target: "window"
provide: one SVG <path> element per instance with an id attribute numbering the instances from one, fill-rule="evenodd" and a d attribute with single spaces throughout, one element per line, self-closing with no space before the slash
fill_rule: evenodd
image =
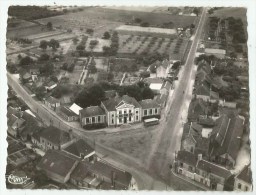
<path id="1" fill-rule="evenodd" d="M 193 169 L 193 167 L 191 166 L 189 166 L 189 171 L 192 171 Z"/>
<path id="2" fill-rule="evenodd" d="M 98 116 L 98 123 L 101 122 L 101 118 L 102 117 Z"/>
<path id="3" fill-rule="evenodd" d="M 133 112 L 131 111 L 133 110 L 129 109 L 129 113 Z"/>
<path id="4" fill-rule="evenodd" d="M 242 184 L 238 183 L 238 189 L 241 189 L 241 185 Z"/>
<path id="5" fill-rule="evenodd" d="M 245 191 L 248 191 L 248 186 L 245 186 Z"/>
<path id="6" fill-rule="evenodd" d="M 119 115 L 123 114 L 122 113 L 121 109 L 119 112 Z"/>
<path id="7" fill-rule="evenodd" d="M 149 110 L 150 114 L 151 116 L 152 114 L 152 109 Z"/>
<path id="8" fill-rule="evenodd" d="M 140 111 L 136 110 L 136 114 L 140 113 L 138 112 Z"/>
<path id="9" fill-rule="evenodd" d="M 131 123 L 131 116 L 129 116 L 129 120 Z"/>
<path id="10" fill-rule="evenodd" d="M 92 123 L 95 123 L 95 117 L 92 117 Z"/>
<path id="11" fill-rule="evenodd" d="M 140 120 L 139 119 L 138 115 L 137 117 L 136 115 L 136 121 Z"/>
<path id="12" fill-rule="evenodd" d="M 159 109 L 155 108 L 155 114 L 158 114 L 158 110 Z"/>
<path id="13" fill-rule="evenodd" d="M 89 118 L 86 118 L 86 123 L 90 123 L 90 122 Z"/>
<path id="14" fill-rule="evenodd" d="M 193 147 L 191 147 L 190 151 L 192 154 L 194 150 Z"/>
<path id="15" fill-rule="evenodd" d="M 114 124 L 114 119 L 112 119 L 112 124 Z"/>
<path id="16" fill-rule="evenodd" d="M 181 167 L 183 167 L 183 163 L 181 161 L 180 166 Z"/>
<path id="17" fill-rule="evenodd" d="M 124 114 L 128 113 L 126 112 L 128 111 L 124 110 Z"/>
<path id="18" fill-rule="evenodd" d="M 144 110 L 144 115 L 147 116 L 147 110 Z"/>

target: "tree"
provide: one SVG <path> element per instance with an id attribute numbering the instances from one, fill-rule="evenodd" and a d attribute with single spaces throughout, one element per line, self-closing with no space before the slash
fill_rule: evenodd
<path id="1" fill-rule="evenodd" d="M 48 46 L 48 42 L 46 40 L 42 40 L 41 42 L 40 40 L 40 44 L 39 47 L 44 50 L 46 50 Z"/>
<path id="2" fill-rule="evenodd" d="M 143 21 L 139 18 L 135 18 L 134 22 L 137 23 L 141 23 Z"/>
<path id="3" fill-rule="evenodd" d="M 52 23 L 50 22 L 48 22 L 47 25 L 46 25 L 48 30 L 52 30 Z"/>
<path id="4" fill-rule="evenodd" d="M 98 40 L 91 40 L 89 44 L 91 49 L 92 51 L 93 49 L 99 42 Z"/>
<path id="5" fill-rule="evenodd" d="M 39 60 L 40 61 L 47 61 L 51 58 L 50 57 L 48 54 L 44 53 L 40 55 Z"/>
<path id="6" fill-rule="evenodd" d="M 193 13 L 197 15 L 198 16 L 200 11 L 199 8 L 194 8 L 193 11 Z"/>
<path id="7" fill-rule="evenodd" d="M 150 69 L 149 67 L 151 73 L 156 73 L 157 66 L 154 64 L 150 65 Z"/>
<path id="8" fill-rule="evenodd" d="M 55 50 L 58 48 L 59 48 L 60 44 L 58 43 L 60 42 L 54 39 L 51 39 L 48 44 L 50 48 L 51 47 L 54 51 Z"/>
<path id="9" fill-rule="evenodd" d="M 43 64 L 39 67 L 40 73 L 45 75 L 48 76 L 52 74 L 53 74 L 54 68 L 53 64 L 49 63 L 45 63 L 47 64 Z"/>
<path id="10" fill-rule="evenodd" d="M 173 69 L 175 70 L 178 69 L 181 64 L 181 62 L 179 61 L 175 62 L 174 61 L 172 68 Z"/>
<path id="11" fill-rule="evenodd" d="M 46 90 L 44 86 L 40 86 L 40 87 L 35 88 L 34 92 L 35 92 L 36 97 L 40 100 L 42 100 L 44 97 L 46 93 Z"/>
<path id="12" fill-rule="evenodd" d="M 33 59 L 28 56 L 25 57 L 20 60 L 20 61 L 19 65 L 22 66 L 29 65 L 33 63 Z"/>
<path id="13" fill-rule="evenodd" d="M 77 37 L 76 37 L 72 39 L 74 45 L 76 45 L 79 40 Z"/>
<path id="14" fill-rule="evenodd" d="M 76 47 L 76 50 L 81 51 L 85 50 L 85 46 L 80 44 Z"/>
<path id="15" fill-rule="evenodd" d="M 17 69 L 15 65 L 11 63 L 7 63 L 7 70 L 12 74 L 17 72 Z"/>
<path id="16" fill-rule="evenodd" d="M 89 73 L 94 74 L 98 71 L 97 70 L 96 66 L 91 64 L 91 65 L 88 66 Z"/>
<path id="17" fill-rule="evenodd" d="M 93 34 L 94 30 L 90 28 L 86 30 L 86 34 L 87 33 L 91 35 Z"/>
<path id="18" fill-rule="evenodd" d="M 86 86 L 77 96 L 75 99 L 75 103 L 84 108 L 84 107 L 100 105 L 100 103 L 105 97 L 105 93 L 103 89 L 100 84 L 95 84 L 88 88 Z"/>
<path id="19" fill-rule="evenodd" d="M 111 36 L 109 32 L 107 30 L 103 35 L 103 39 L 110 39 Z"/>
<path id="20" fill-rule="evenodd" d="M 55 76 L 53 75 L 49 78 L 56 83 L 58 82 L 58 78 Z"/>
<path id="21" fill-rule="evenodd" d="M 146 71 L 144 71 L 140 73 L 140 77 L 145 78 L 150 77 L 150 72 Z"/>
<path id="22" fill-rule="evenodd" d="M 143 27 L 149 27 L 149 23 L 147 22 L 143 22 L 143 24 L 142 22 L 140 26 Z"/>

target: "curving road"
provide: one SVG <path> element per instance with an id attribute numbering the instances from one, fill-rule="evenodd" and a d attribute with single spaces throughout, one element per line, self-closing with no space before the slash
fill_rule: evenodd
<path id="1" fill-rule="evenodd" d="M 159 138 L 157 144 L 153 147 L 148 159 L 148 164 L 144 165 L 137 160 L 130 156 L 114 149 L 105 146 L 95 142 L 97 135 L 103 134 L 106 132 L 96 132 L 94 133 L 85 131 L 81 128 L 75 127 L 61 118 L 54 112 L 46 108 L 39 102 L 34 100 L 24 89 L 20 84 L 18 79 L 13 75 L 7 73 L 8 83 L 13 89 L 25 102 L 36 115 L 43 120 L 44 123 L 52 125 L 67 131 L 71 129 L 76 136 L 86 139 L 89 143 L 94 145 L 95 149 L 100 155 L 105 156 L 105 159 L 130 172 L 135 178 L 138 183 L 139 189 L 160 189 L 164 190 L 169 189 L 177 189 L 177 183 L 181 186 L 187 182 L 183 181 L 179 181 L 179 179 L 169 173 L 168 165 L 173 161 L 175 151 L 179 149 L 180 140 L 181 134 L 180 130 L 182 125 L 181 115 L 184 108 L 191 98 L 191 94 L 189 87 L 194 77 L 193 68 L 195 55 L 205 21 L 206 17 L 206 9 L 204 8 L 202 13 L 200 19 L 187 60 L 184 66 L 184 69 L 173 97 L 169 103 L 170 105 L 170 110 L 167 116 L 167 120 L 159 127 Z M 172 188 L 167 188 L 166 182 Z M 192 185 L 187 188 L 194 189 Z"/>

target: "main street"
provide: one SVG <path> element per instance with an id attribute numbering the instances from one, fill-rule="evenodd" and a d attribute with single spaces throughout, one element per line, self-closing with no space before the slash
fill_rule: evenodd
<path id="1" fill-rule="evenodd" d="M 180 132 L 184 118 L 182 115 L 182 111 L 187 108 L 188 103 L 192 99 L 191 85 L 194 79 L 195 75 L 193 71 L 194 63 L 195 56 L 197 48 L 206 18 L 206 9 L 204 8 L 199 22 L 197 30 L 194 36 L 193 42 L 185 64 L 182 76 L 179 79 L 179 83 L 177 87 L 171 102 L 170 109 L 167 116 L 167 121 L 164 125 L 164 129 L 159 130 L 160 138 L 158 141 L 158 145 L 152 152 L 150 156 L 148 170 L 162 176 L 162 177 L 167 178 L 169 173 L 168 172 L 168 165 L 173 162 L 174 158 L 175 151 L 179 150 L 182 132 Z"/>
<path id="2" fill-rule="evenodd" d="M 103 156 L 107 156 L 105 159 L 130 172 L 134 176 L 138 183 L 140 189 L 157 189 L 162 188 L 167 189 L 167 186 L 162 178 L 170 177 L 168 166 L 173 160 L 173 156 L 175 152 L 179 148 L 180 140 L 181 114 L 186 104 L 191 98 L 191 92 L 188 90 L 194 75 L 192 73 L 194 60 L 197 47 L 205 20 L 206 10 L 204 9 L 200 18 L 197 30 L 194 37 L 193 42 L 184 67 L 183 73 L 179 79 L 179 83 L 177 87 L 171 102 L 169 102 L 170 106 L 170 110 L 167 116 L 167 121 L 162 124 L 158 130 L 159 132 L 159 138 L 157 143 L 149 155 L 148 162 L 150 162 L 146 165 L 141 164 L 138 160 L 128 155 L 114 149 L 95 143 L 96 136 L 100 134 L 100 132 L 93 133 L 84 131 L 82 128 L 75 127 L 62 119 L 52 111 L 44 107 L 41 102 L 35 101 L 24 89 L 19 82 L 19 80 L 7 72 L 8 83 L 13 89 L 25 102 L 36 115 L 43 120 L 44 123 L 55 126 L 67 131 L 71 129 L 76 136 L 85 139 L 95 145 L 96 151 Z M 181 181 L 179 182 L 185 185 L 185 181 Z"/>

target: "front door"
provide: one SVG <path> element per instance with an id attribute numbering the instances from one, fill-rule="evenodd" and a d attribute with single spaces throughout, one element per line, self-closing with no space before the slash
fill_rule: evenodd
<path id="1" fill-rule="evenodd" d="M 124 117 L 124 124 L 128 123 L 127 122 L 127 117 Z"/>

